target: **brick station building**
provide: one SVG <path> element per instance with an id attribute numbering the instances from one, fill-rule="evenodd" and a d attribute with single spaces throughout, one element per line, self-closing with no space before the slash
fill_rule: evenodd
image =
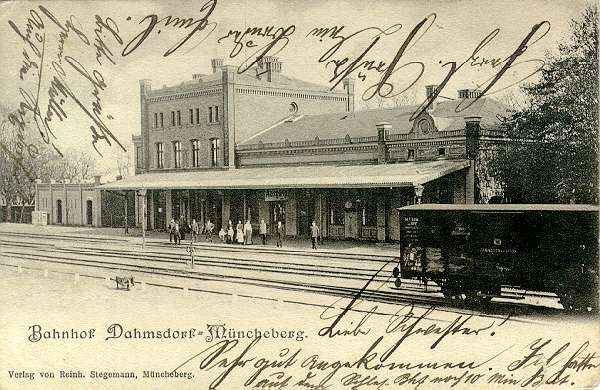
<path id="1" fill-rule="evenodd" d="M 145 194 L 145 201 L 134 195 L 135 223 L 141 224 L 145 202 L 147 229 L 164 229 L 171 218 L 215 223 L 217 231 L 230 220 L 235 224 L 249 219 L 257 232 L 260 219 L 264 219 L 272 232 L 278 221 L 284 222 L 287 235 L 308 238 L 310 222 L 316 221 L 324 237 L 387 241 L 399 239 L 397 207 L 417 202 L 450 203 L 486 203 L 503 192 L 487 170 L 488 157 L 505 142 L 498 117 L 507 114 L 507 108 L 488 96 L 475 101 L 478 91 L 460 90 L 455 100 L 441 100 L 411 121 L 416 106 L 354 111 L 354 85 L 351 79 L 343 80 L 343 88 L 336 90 L 290 78 L 282 75 L 282 65 L 277 58 L 265 57 L 255 67 L 242 74 L 218 59 L 211 60 L 212 74 L 194 74 L 192 79 L 177 86 L 152 89 L 149 80 L 140 80 L 141 135 L 134 136 L 136 176 L 99 186 L 100 191 Z M 436 86 L 428 86 L 426 94 L 432 94 Z M 457 109 L 472 103 L 466 110 Z"/>

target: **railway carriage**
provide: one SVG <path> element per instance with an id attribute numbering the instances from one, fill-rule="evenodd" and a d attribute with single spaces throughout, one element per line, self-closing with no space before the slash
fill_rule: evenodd
<path id="1" fill-rule="evenodd" d="M 504 204 L 484 205 L 422 204 L 400 208 L 400 258 L 398 266 L 393 270 L 397 286 L 401 285 L 401 278 L 417 278 L 424 282 L 433 281 L 439 285 L 445 297 L 479 303 L 501 295 L 501 287 L 507 285 L 531 291 L 555 292 L 566 310 L 598 310 L 598 207 L 589 205 L 514 205 Z"/>

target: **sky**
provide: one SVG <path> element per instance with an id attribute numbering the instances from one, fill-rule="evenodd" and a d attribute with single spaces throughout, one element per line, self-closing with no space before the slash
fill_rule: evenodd
<path id="1" fill-rule="evenodd" d="M 547 52 L 556 52 L 559 42 L 569 36 L 569 21 L 579 15 L 588 3 L 584 1 L 357 1 L 351 0 L 313 1 L 256 0 L 250 1 L 130 1 L 9 1 L 0 3 L 0 86 L 0 106 L 11 112 L 21 109 L 28 126 L 23 135 L 24 146 L 36 140 L 46 141 L 57 150 L 77 149 L 96 156 L 99 170 L 115 168 L 116 158 L 125 149 L 131 153 L 131 136 L 140 133 L 139 79 L 150 79 L 154 88 L 189 81 L 194 73 L 211 73 L 210 58 L 224 58 L 226 64 L 240 66 L 257 51 L 274 41 L 267 37 L 245 37 L 239 42 L 254 44 L 254 48 L 245 47 L 232 57 L 236 44 L 228 32 L 254 27 L 273 27 L 273 33 L 287 32 L 287 44 L 282 40 L 268 52 L 281 58 L 284 75 L 331 87 L 336 70 L 335 64 L 319 61 L 338 42 L 341 46 L 326 60 L 338 60 L 338 74 L 372 45 L 362 58 L 383 69 L 390 64 L 417 25 L 423 23 L 396 64 L 388 80 L 396 93 L 413 84 L 404 94 L 420 103 L 424 98 L 426 84 L 441 84 L 451 66 L 442 64 L 453 61 L 460 65 L 479 47 L 477 64 L 467 63 L 452 75 L 441 95 L 455 99 L 458 88 L 484 88 L 520 46 L 524 51 L 488 92 L 501 99 L 504 94 L 519 93 L 519 85 L 536 79 L 534 73 Z M 356 81 L 356 108 L 367 107 L 361 101 L 363 92 L 378 82 L 385 71 L 357 69 L 350 74 Z M 200 22 L 187 28 L 164 25 L 166 16 L 182 18 L 207 19 L 206 29 L 196 32 L 169 56 L 163 55 L 192 31 Z M 310 36 L 312 29 L 344 26 L 335 39 Z M 152 14 L 158 21 L 142 42 L 129 53 L 122 55 L 149 27 Z M 36 107 L 40 108 L 36 116 L 27 107 Z M 530 33 L 531 39 L 520 45 Z M 97 138 L 94 149 L 94 130 Z"/>

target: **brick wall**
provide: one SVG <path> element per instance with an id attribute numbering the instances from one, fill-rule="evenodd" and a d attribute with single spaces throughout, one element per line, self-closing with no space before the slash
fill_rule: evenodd
<path id="1" fill-rule="evenodd" d="M 220 138 L 220 149 L 218 166 L 223 166 L 223 130 L 222 126 L 223 108 L 222 93 L 210 95 L 169 101 L 152 102 L 148 103 L 148 111 L 150 127 L 149 131 L 149 150 L 150 170 L 157 169 L 156 143 L 162 142 L 164 150 L 164 168 L 174 168 L 173 141 L 180 141 L 182 148 L 182 168 L 192 168 L 192 148 L 191 141 L 197 138 L 200 142 L 200 155 L 199 159 L 200 167 L 211 167 L 211 156 L 210 139 L 215 138 Z M 219 106 L 219 123 L 213 124 L 209 123 L 209 106 Z M 181 110 L 182 125 L 171 126 L 171 111 Z M 153 128 L 154 120 L 154 113 L 160 113 L 164 114 L 164 128 Z M 200 124 L 196 124 L 196 108 L 200 108 Z M 190 123 L 189 109 L 194 109 L 194 123 Z"/>

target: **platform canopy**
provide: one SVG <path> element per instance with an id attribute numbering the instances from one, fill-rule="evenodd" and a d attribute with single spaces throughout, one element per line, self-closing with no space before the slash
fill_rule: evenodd
<path id="1" fill-rule="evenodd" d="M 179 172 L 165 172 L 141 174 L 99 186 L 100 190 L 173 189 L 265 189 L 288 188 L 348 188 L 383 187 L 403 187 L 414 186 L 428 182 L 465 168 L 471 164 L 466 160 L 440 160 L 434 161 L 371 165 L 344 165 L 340 166 L 318 165 L 291 167 L 269 167 Z"/>

